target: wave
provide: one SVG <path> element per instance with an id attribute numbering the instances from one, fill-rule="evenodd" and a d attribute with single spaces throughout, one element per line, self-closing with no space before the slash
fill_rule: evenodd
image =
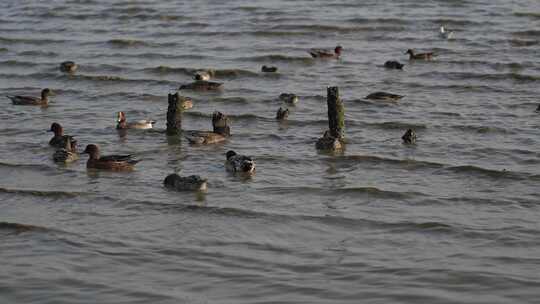
<path id="1" fill-rule="evenodd" d="M 463 165 L 459 166 L 452 166 L 445 169 L 452 172 L 459 173 L 471 174 L 490 178 L 501 179 L 501 178 L 515 180 L 525 180 L 531 178 L 535 179 L 535 176 L 531 174 L 515 172 L 508 171 L 503 169 L 504 170 L 497 170 L 484 168 L 472 165 Z"/>
<path id="2" fill-rule="evenodd" d="M 452 80 L 484 80 L 499 81 L 503 81 L 514 80 L 512 81 L 527 83 L 540 81 L 540 76 L 519 74 L 517 73 L 487 74 L 464 72 L 429 72 L 418 75 L 419 77 L 434 78 L 446 78 Z"/>
<path id="3" fill-rule="evenodd" d="M 511 130 L 500 127 L 489 126 L 485 126 L 477 125 L 479 126 L 471 125 L 455 125 L 451 127 L 460 131 L 472 132 L 484 134 L 489 133 L 510 134 L 514 134 L 517 133 Z"/>
<path id="4" fill-rule="evenodd" d="M 373 164 L 378 164 L 382 163 L 407 167 L 409 169 L 420 169 L 429 168 L 433 169 L 444 168 L 445 164 L 433 162 L 425 161 L 410 159 L 397 159 L 384 157 L 380 156 L 366 155 L 347 155 L 337 158 L 332 158 L 328 160 L 339 162 L 348 163 L 367 162 Z"/>
<path id="5" fill-rule="evenodd" d="M 387 122 L 375 123 L 361 122 L 360 124 L 379 128 L 389 130 L 396 130 L 396 129 L 400 130 L 413 129 L 417 130 L 421 129 L 425 129 L 428 127 L 424 124 L 418 124 L 403 122 Z"/>
<path id="6" fill-rule="evenodd" d="M 15 38 L 1 37 L 0 35 L 0 43 L 9 44 L 20 43 L 27 44 L 42 45 L 56 43 L 63 43 L 68 42 L 68 40 L 50 39 L 43 39 L 19 38 Z"/>
<path id="7" fill-rule="evenodd" d="M 526 40 L 516 39 L 513 39 L 509 40 L 510 45 L 511 45 L 514 47 L 525 47 L 534 46 L 540 44 L 540 41 L 538 40 Z"/>
<path id="8" fill-rule="evenodd" d="M 372 23 L 381 24 L 394 24 L 407 25 L 411 23 L 410 21 L 405 19 L 391 18 L 372 18 L 354 17 L 356 18 L 352 18 L 345 20 L 346 22 L 362 24 L 374 24 Z"/>
<path id="9" fill-rule="evenodd" d="M 308 65 L 312 64 L 315 62 L 313 58 L 309 57 L 307 53 L 305 57 L 297 57 L 282 55 L 274 54 L 258 56 L 246 57 L 242 57 L 236 58 L 236 61 L 243 61 L 241 62 L 249 61 L 260 62 L 264 63 L 271 62 L 288 63 L 292 63 Z"/>
<path id="10" fill-rule="evenodd" d="M 21 189 L 14 189 L 4 188 L 0 187 L 0 193 L 11 194 L 23 195 L 32 196 L 54 198 L 71 198 L 80 196 L 83 193 L 56 191 L 31 190 Z"/>
<path id="11" fill-rule="evenodd" d="M 523 31 L 518 31 L 512 32 L 512 35 L 524 37 L 539 38 L 540 38 L 540 30 L 527 30 Z"/>
<path id="12" fill-rule="evenodd" d="M 8 60 L 6 61 L 0 61 L 0 65 L 3 66 L 13 67 L 16 66 L 33 67 L 38 65 L 38 64 L 30 62 L 13 60 Z"/>
<path id="13" fill-rule="evenodd" d="M 258 76 L 261 74 L 252 71 L 240 69 L 217 69 L 195 68 L 171 67 L 162 65 L 154 68 L 146 69 L 144 71 L 160 74 L 181 74 L 190 76 L 194 75 L 198 71 L 208 71 L 212 74 L 217 78 L 225 78 L 248 77 L 253 77 Z"/>
<path id="14" fill-rule="evenodd" d="M 424 196 L 424 194 L 417 192 L 400 192 L 384 190 L 374 187 L 354 187 L 344 188 L 328 189 L 312 187 L 269 187 L 260 189 L 259 191 L 272 193 L 273 194 L 289 194 L 308 193 L 320 196 L 329 196 L 340 197 L 344 195 L 351 195 L 356 198 L 360 195 L 362 195 L 384 199 L 406 199 L 417 196 Z"/>
<path id="15" fill-rule="evenodd" d="M 132 39 L 112 39 L 107 41 L 107 43 L 114 47 L 122 48 L 127 47 L 134 47 L 146 46 L 150 45 L 146 42 L 140 40 Z"/>
<path id="16" fill-rule="evenodd" d="M 371 26 L 358 26 L 348 27 L 332 25 L 305 24 L 304 24 L 287 24 L 283 25 L 278 25 L 271 28 L 271 30 L 286 30 L 285 34 L 294 33 L 288 31 L 304 31 L 307 33 L 319 33 L 330 32 L 346 34 L 349 33 L 367 32 L 376 31 L 378 32 L 383 31 L 394 32 L 403 31 L 405 28 L 402 26 L 393 25 Z"/>
<path id="17" fill-rule="evenodd" d="M 540 13 L 536 12 L 513 12 L 514 16 L 521 17 L 525 17 L 533 19 L 540 19 Z"/>
<path id="18" fill-rule="evenodd" d="M 54 52 L 48 51 L 37 51 L 33 50 L 35 51 L 24 51 L 17 54 L 17 55 L 22 56 L 37 56 L 52 57 L 56 57 L 60 54 Z"/>

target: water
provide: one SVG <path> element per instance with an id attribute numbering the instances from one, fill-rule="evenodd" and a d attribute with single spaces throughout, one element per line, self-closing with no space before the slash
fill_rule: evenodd
<path id="1" fill-rule="evenodd" d="M 540 78 L 540 4 L 532 0 L 504 1 L 260 1 L 53 1 L 46 2 L 5 0 L 0 3 L 0 94 L 37 94 L 46 86 L 57 92 L 49 108 L 13 106 L 3 97 L 0 113 L 0 241 L 0 303 L 417 303 L 537 303 L 540 292 L 540 214 L 538 187 L 540 179 L 540 125 L 537 112 Z M 199 147 L 164 135 L 167 94 L 190 80 L 194 69 L 214 68 L 225 88 L 222 93 L 182 93 L 193 98 L 195 106 L 185 114 L 185 129 L 210 129 L 212 111 L 219 110 L 231 116 L 233 136 L 225 144 Z M 54 165 L 47 130 L 56 120 L 83 145 L 98 143 L 104 154 L 133 153 L 143 160 L 132 173 L 86 172 L 85 157 L 69 166 Z M 313 145 L 326 127 L 326 86 L 337 85 L 345 102 L 347 147 L 343 155 L 318 154 Z M 210 179 L 207 194 L 171 192 L 162 187 L 163 177 L 178 170 L 182 175 L 199 174 Z M 223 156 L 230 149 L 255 157 L 257 174 L 247 179 L 225 173 Z M 125 111 L 129 119 L 152 118 L 158 120 L 155 131 L 131 131 L 123 138 L 114 130 L 116 111 Z M 285 91 L 300 95 L 299 105 L 290 107 L 289 122 L 279 123 L 273 119 L 281 103 L 276 98 Z M 345 47 L 341 61 L 314 61 L 305 50 L 314 47 L 333 48 L 337 43 Z M 407 96 L 396 104 L 363 101 L 362 97 L 380 90 Z M 410 48 L 438 53 L 435 62 L 410 62 L 403 53 Z M 57 69 L 60 62 L 73 59 L 81 66 L 75 75 L 64 75 Z M 411 126 L 420 137 L 416 146 L 402 146 L 400 136 Z M 402 72 L 384 70 L 381 64 L 394 58 L 407 64 Z M 456 31 L 454 40 L 446 41 L 437 37 L 440 24 Z M 276 65 L 279 74 L 260 74 L 261 65 Z"/>

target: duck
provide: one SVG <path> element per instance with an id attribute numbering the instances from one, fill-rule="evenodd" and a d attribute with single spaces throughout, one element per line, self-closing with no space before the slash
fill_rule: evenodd
<path id="1" fill-rule="evenodd" d="M 203 191 L 207 190 L 207 179 L 202 178 L 198 175 L 192 175 L 184 177 L 178 175 L 178 174 L 174 173 L 169 175 L 164 179 L 164 183 L 165 187 L 175 190 L 180 191 Z"/>
<path id="2" fill-rule="evenodd" d="M 60 64 L 60 71 L 68 73 L 73 73 L 77 70 L 78 66 L 75 62 L 71 61 L 65 61 Z"/>
<path id="3" fill-rule="evenodd" d="M 46 88 L 41 91 L 41 98 L 29 96 L 19 96 L 21 95 L 11 96 L 7 95 L 6 97 L 10 99 L 14 105 L 36 105 L 47 106 L 49 102 L 49 101 L 48 97 L 52 95 L 52 91 L 48 88 Z"/>
<path id="4" fill-rule="evenodd" d="M 156 122 L 157 121 L 151 120 L 140 120 L 128 123 L 126 120 L 126 117 L 124 112 L 121 111 L 117 113 L 117 122 L 116 129 L 151 129 Z"/>
<path id="5" fill-rule="evenodd" d="M 280 93 L 279 99 L 283 101 L 284 102 L 291 104 L 296 104 L 298 101 L 298 96 L 294 94 L 290 93 L 282 93 L 281 95 Z"/>
<path id="6" fill-rule="evenodd" d="M 289 113 L 289 109 L 287 108 L 284 109 L 280 107 L 277 112 L 276 115 L 276 119 L 279 120 L 286 120 L 288 117 Z"/>
<path id="7" fill-rule="evenodd" d="M 390 69 L 403 69 L 404 65 L 397 61 L 386 61 L 384 65 L 385 68 Z"/>
<path id="8" fill-rule="evenodd" d="M 446 39 L 452 39 L 454 34 L 454 32 L 453 31 L 449 31 L 443 26 L 441 26 L 439 35 L 440 33 L 441 38 Z"/>
<path id="9" fill-rule="evenodd" d="M 403 95 L 399 95 L 390 93 L 384 92 L 379 91 L 379 92 L 372 93 L 366 96 L 365 99 L 375 100 L 392 101 L 396 101 L 404 97 Z"/>
<path id="10" fill-rule="evenodd" d="M 228 117 L 220 112 L 214 112 L 212 119 L 213 131 L 184 131 L 184 137 L 192 144 L 202 145 L 207 144 L 212 144 L 221 142 L 226 140 L 230 135 L 230 128 L 228 125 L 229 120 Z"/>
<path id="11" fill-rule="evenodd" d="M 278 68 L 274 66 L 269 66 L 263 65 L 261 69 L 262 72 L 268 73 L 272 73 L 277 72 Z"/>
<path id="12" fill-rule="evenodd" d="M 314 58 L 326 58 L 330 59 L 334 58 L 336 59 L 340 58 L 341 53 L 343 49 L 342 46 L 338 45 L 339 46 L 336 46 L 333 52 L 329 50 L 319 49 L 312 49 L 307 52 Z"/>
<path id="13" fill-rule="evenodd" d="M 98 146 L 94 144 L 88 144 L 82 154 L 89 154 L 89 158 L 87 162 L 87 168 L 98 169 L 110 170 L 121 171 L 125 170 L 126 171 L 132 170 L 135 164 L 136 164 L 141 160 L 134 159 L 132 155 L 114 155 L 100 156 L 100 151 Z"/>
<path id="14" fill-rule="evenodd" d="M 433 52 L 414 54 L 414 50 L 410 49 L 409 48 L 405 54 L 409 54 L 409 60 L 429 60 L 434 59 L 432 58 L 436 56 Z"/>
<path id="15" fill-rule="evenodd" d="M 540 104 L 539 104 L 536 110 L 538 112 L 540 112 Z"/>
<path id="16" fill-rule="evenodd" d="M 406 144 L 415 144 L 416 142 L 417 137 L 415 131 L 411 129 L 408 129 L 402 137 L 403 143 Z"/>
<path id="17" fill-rule="evenodd" d="M 342 150 L 344 147 L 344 142 L 338 138 L 332 136 L 329 130 L 326 130 L 323 134 L 323 136 L 317 140 L 316 145 L 316 149 L 320 150 L 331 151 L 335 151 Z"/>
<path id="18" fill-rule="evenodd" d="M 64 135 L 64 131 L 62 126 L 58 123 L 54 122 L 55 123 L 52 123 L 50 128 L 47 132 L 54 132 L 54 136 L 50 139 L 49 144 L 50 145 L 56 148 L 60 149 L 66 147 L 66 144 L 68 140 L 73 144 L 76 145 L 77 142 L 73 136 L 68 135 Z"/>
<path id="19" fill-rule="evenodd" d="M 255 163 L 252 158 L 247 156 L 238 154 L 234 151 L 231 150 L 226 153 L 226 170 L 232 172 L 253 173 L 255 170 Z"/>
<path id="20" fill-rule="evenodd" d="M 179 90 L 184 90 L 203 91 L 214 91 L 221 90 L 223 85 L 223 83 L 207 81 L 205 80 L 197 80 L 192 83 L 179 86 Z"/>
<path id="21" fill-rule="evenodd" d="M 67 137 L 65 141 L 65 147 L 57 150 L 54 152 L 53 157 L 54 162 L 61 163 L 70 163 L 75 161 L 79 159 L 79 156 L 76 150 L 76 141 L 72 142 L 70 137 Z"/>

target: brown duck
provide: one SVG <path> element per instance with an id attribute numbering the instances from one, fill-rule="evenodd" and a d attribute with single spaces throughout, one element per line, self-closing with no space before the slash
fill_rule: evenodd
<path id="1" fill-rule="evenodd" d="M 73 73 L 77 70 L 78 66 L 75 62 L 71 61 L 65 61 L 60 64 L 60 71 L 67 73 Z"/>
<path id="2" fill-rule="evenodd" d="M 324 58 L 333 59 L 331 58 L 337 59 L 339 58 L 343 49 L 342 46 L 337 45 L 339 46 L 336 46 L 333 52 L 328 50 L 320 49 L 312 49 L 308 51 L 310 55 L 314 58 Z"/>
<path id="3" fill-rule="evenodd" d="M 228 117 L 220 112 L 214 112 L 212 119 L 213 131 L 184 131 L 184 135 L 187 140 L 192 144 L 212 144 L 221 142 L 226 140 L 230 135 L 230 128 L 228 125 L 229 121 Z"/>
<path id="4" fill-rule="evenodd" d="M 125 170 L 132 170 L 134 165 L 140 161 L 133 158 L 132 155 L 116 155 L 100 156 L 100 151 L 98 145 L 90 144 L 85 147 L 87 148 L 81 153 L 85 154 L 89 154 L 89 158 L 87 162 L 87 168 L 99 169 L 120 171 Z"/>
<path id="5" fill-rule="evenodd" d="M 6 97 L 10 99 L 14 105 L 36 105 L 47 106 L 49 101 L 48 96 L 52 95 L 52 91 L 50 89 L 46 88 L 41 91 L 41 98 L 30 96 L 20 96 L 22 95 L 11 96 L 7 95 Z"/>
<path id="6" fill-rule="evenodd" d="M 436 56 L 433 52 L 424 53 L 420 53 L 416 54 L 415 55 L 414 50 L 410 49 L 409 48 L 405 54 L 409 54 L 409 60 L 429 60 L 434 59 L 432 58 Z"/>
<path id="7" fill-rule="evenodd" d="M 68 140 L 72 143 L 70 144 L 76 145 L 77 141 L 75 140 L 73 136 L 68 135 L 64 135 L 64 131 L 62 126 L 58 123 L 54 122 L 55 123 L 52 123 L 50 128 L 47 132 L 54 132 L 54 136 L 50 139 L 49 144 L 50 145 L 56 148 L 60 149 L 65 147 Z"/>

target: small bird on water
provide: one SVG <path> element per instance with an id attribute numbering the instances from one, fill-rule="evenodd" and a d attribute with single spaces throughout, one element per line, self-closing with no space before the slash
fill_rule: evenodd
<path id="1" fill-rule="evenodd" d="M 14 105 L 36 105 L 47 106 L 49 102 L 48 96 L 52 95 L 52 91 L 50 89 L 46 88 L 41 91 L 41 98 L 30 96 L 15 95 L 15 96 L 6 95 L 6 97 L 10 99 Z"/>
<path id="2" fill-rule="evenodd" d="M 434 59 L 432 58 L 436 56 L 433 52 L 423 53 L 418 53 L 416 54 L 413 49 L 408 49 L 406 53 L 405 51 L 405 54 L 409 54 L 409 60 L 429 60 Z"/>
<path id="3" fill-rule="evenodd" d="M 415 144 L 416 142 L 417 137 L 415 131 L 411 129 L 408 129 L 402 137 L 403 143 L 408 144 Z"/>
<path id="4" fill-rule="evenodd" d="M 321 49 L 312 49 L 308 51 L 310 55 L 314 58 L 324 58 L 331 59 L 333 58 L 338 59 L 340 56 L 343 49 L 342 46 L 337 45 L 339 46 L 336 46 L 333 52 L 329 50 Z"/>
<path id="5" fill-rule="evenodd" d="M 89 158 L 87 162 L 87 168 L 96 169 L 100 169 L 120 171 L 128 171 L 133 169 L 133 166 L 139 162 L 139 160 L 134 159 L 132 155 L 129 154 L 125 155 L 114 155 L 100 156 L 100 150 L 98 146 L 90 143 L 82 153 L 85 154 L 89 154 Z"/>

